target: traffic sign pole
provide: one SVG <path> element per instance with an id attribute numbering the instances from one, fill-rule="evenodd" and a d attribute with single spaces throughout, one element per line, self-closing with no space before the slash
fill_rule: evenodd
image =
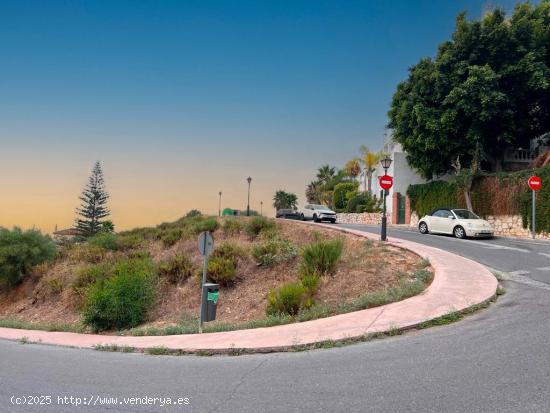
<path id="1" fill-rule="evenodd" d="M 532 238 L 535 239 L 536 235 L 536 192 L 542 188 L 542 181 L 540 177 L 533 175 L 528 179 L 528 185 L 532 191 Z"/>
<path id="2" fill-rule="evenodd" d="M 386 241 L 387 237 L 387 227 L 386 204 L 386 194 L 389 189 L 393 186 L 393 178 L 385 173 L 386 174 L 379 178 L 379 183 L 384 192 L 383 199 L 383 212 L 381 226 L 381 241 Z"/>
<path id="3" fill-rule="evenodd" d="M 532 190 L 532 238 L 535 239 L 536 229 L 536 191 L 534 190 Z"/>

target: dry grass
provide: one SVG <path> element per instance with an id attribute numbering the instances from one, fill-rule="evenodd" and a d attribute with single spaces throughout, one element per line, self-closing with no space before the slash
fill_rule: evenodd
<path id="1" fill-rule="evenodd" d="M 344 245 L 342 259 L 334 275 L 322 277 L 315 300 L 330 307 L 336 307 L 347 302 L 351 302 L 366 293 L 397 285 L 402 277 L 408 277 L 423 264 L 421 258 L 409 251 L 372 242 L 366 242 L 364 238 L 348 234 L 342 234 L 327 229 L 301 225 L 286 221 L 277 221 L 277 233 L 290 240 L 300 248 L 314 241 L 320 235 L 323 239 L 342 238 Z M 80 268 L 89 264 L 83 261 L 76 260 L 74 252 L 69 258 L 61 259 L 36 274 L 8 295 L 0 296 L 0 318 L 10 318 L 28 322 L 41 323 L 80 324 L 80 299 L 71 288 L 71 284 Z M 298 267 L 299 257 L 268 267 L 258 266 L 249 253 L 238 264 L 239 281 L 235 286 L 221 289 L 217 318 L 219 322 L 240 323 L 265 318 L 268 292 L 286 282 L 299 280 Z M 197 316 L 200 298 L 199 291 L 202 260 L 197 250 L 196 238 L 182 239 L 167 249 L 160 240 L 148 243 L 147 249 L 155 263 L 181 253 L 189 254 L 196 268 L 196 274 L 177 286 L 161 280 L 159 287 L 158 302 L 144 327 L 163 327 L 180 322 L 183 316 Z M 216 246 L 225 241 L 235 242 L 247 251 L 260 239 L 252 241 L 245 232 L 226 235 L 219 229 L 214 235 Z M 114 259 L 119 253 L 108 252 L 103 259 Z"/>

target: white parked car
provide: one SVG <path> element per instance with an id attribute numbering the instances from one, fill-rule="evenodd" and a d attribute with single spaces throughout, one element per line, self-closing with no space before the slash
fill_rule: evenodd
<path id="1" fill-rule="evenodd" d="M 474 237 L 492 237 L 494 234 L 494 230 L 488 222 L 482 219 L 472 212 L 465 209 L 457 209 L 441 208 L 435 210 L 432 214 L 422 217 L 419 222 L 418 226 L 420 233 L 425 234 L 429 233 L 452 234 L 457 238 Z"/>
<path id="2" fill-rule="evenodd" d="M 336 222 L 336 213 L 326 206 L 322 205 L 312 204 L 307 204 L 304 208 L 300 209 L 300 218 L 303 220 L 312 220 L 315 222 L 328 221 L 334 223 Z"/>

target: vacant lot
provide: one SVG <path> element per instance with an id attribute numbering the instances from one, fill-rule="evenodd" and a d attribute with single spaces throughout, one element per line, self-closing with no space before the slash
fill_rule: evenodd
<path id="1" fill-rule="evenodd" d="M 38 327 L 56 329 L 82 328 L 90 332 L 89 326 L 83 326 L 83 316 L 90 305 L 90 291 L 116 274 L 117 263 L 129 260 L 149 260 L 152 264 L 154 298 L 142 321 L 128 327 L 157 328 L 159 333 L 162 328 L 189 323 L 198 316 L 202 262 L 197 246 L 197 234 L 204 229 L 212 229 L 215 241 L 215 250 L 209 269 L 212 277 L 221 284 L 216 324 L 240 324 L 268 317 L 270 295 L 283 285 L 301 283 L 306 270 L 303 262 L 304 248 L 333 241 L 341 244 L 341 254 L 336 261 L 334 269 L 323 273 L 315 272 L 316 284 L 307 290 L 306 299 L 300 301 L 297 312 L 318 310 L 319 316 L 357 309 L 357 303 L 365 294 L 400 288 L 405 284 L 415 283 L 418 272 L 429 270 L 428 264 L 412 252 L 374 242 L 352 235 L 292 222 L 250 218 L 200 218 L 194 217 L 160 225 L 155 228 L 142 228 L 93 240 L 59 246 L 58 258 L 54 262 L 37 267 L 20 285 L 3 292 L 0 298 L 0 319 L 36 323 Z M 297 320 L 297 314 L 289 314 Z"/>

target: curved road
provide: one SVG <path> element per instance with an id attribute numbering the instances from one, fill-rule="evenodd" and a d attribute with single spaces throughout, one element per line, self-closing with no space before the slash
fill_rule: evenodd
<path id="1" fill-rule="evenodd" d="M 457 240 L 442 236 L 423 236 L 411 231 L 390 229 L 389 235 L 432 245 L 464 255 L 505 273 L 504 286 L 508 292 L 489 308 L 451 325 L 406 334 L 402 336 L 339 348 L 305 352 L 231 357 L 177 357 L 111 353 L 0 341 L 0 412 L 68 412 L 79 411 L 102 412 L 302 412 L 548 412 L 550 406 L 550 243 L 504 240 Z M 14 405 L 24 396 L 51 396 L 51 405 Z M 188 399 L 188 403 L 176 406 L 160 405 L 165 397 Z M 83 400 L 96 406 L 74 406 Z M 349 226 L 375 232 L 375 227 Z M 33 400 L 48 403 L 48 398 Z M 157 399 L 143 400 L 144 396 Z"/>

